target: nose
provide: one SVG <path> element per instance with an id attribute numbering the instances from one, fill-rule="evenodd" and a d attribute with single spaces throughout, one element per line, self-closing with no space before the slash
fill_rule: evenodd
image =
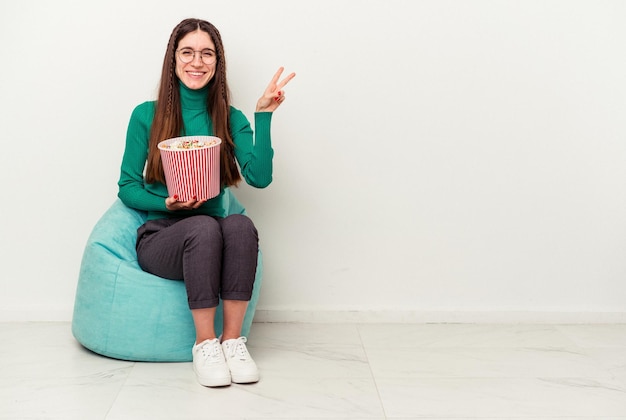
<path id="1" fill-rule="evenodd" d="M 204 64 L 202 60 L 202 52 L 200 51 L 196 51 L 195 50 L 193 59 L 191 63 L 192 63 L 192 65 L 200 67 L 201 66 Z"/>

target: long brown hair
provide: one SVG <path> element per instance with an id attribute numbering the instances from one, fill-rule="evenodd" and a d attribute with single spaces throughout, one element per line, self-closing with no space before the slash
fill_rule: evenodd
<path id="1" fill-rule="evenodd" d="M 157 182 L 166 183 L 159 151 L 157 146 L 159 142 L 171 138 L 180 136 L 184 129 L 179 88 L 179 80 L 175 73 L 176 65 L 176 59 L 175 52 L 181 39 L 189 33 L 200 30 L 209 34 L 216 48 L 217 61 L 215 74 L 208 84 L 207 103 L 207 110 L 213 123 L 214 135 L 221 139 L 221 185 L 226 186 L 236 185 L 241 179 L 234 155 L 234 145 L 230 130 L 230 92 L 227 84 L 225 55 L 221 36 L 217 28 L 207 21 L 196 19 L 185 19 L 174 28 L 170 37 L 164 59 L 154 118 L 150 131 L 149 148 L 146 171 L 146 182 L 151 183 Z"/>

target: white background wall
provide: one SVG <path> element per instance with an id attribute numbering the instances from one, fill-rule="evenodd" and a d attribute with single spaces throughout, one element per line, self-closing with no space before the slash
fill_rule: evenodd
<path id="1" fill-rule="evenodd" d="M 275 182 L 264 191 L 241 186 L 236 192 L 260 230 L 265 260 L 264 284 L 257 314 L 266 319 L 406 320 L 457 321 L 513 319 L 620 320 L 626 311 L 626 1 L 403 1 L 399 0 L 237 1 L 109 1 L 105 2 L 16 0 L 0 2 L 0 106 L 2 198 L 0 224 L 0 320 L 70 320 L 82 249 L 95 222 L 114 200 L 127 122 L 134 105 L 154 97 L 167 40 L 173 27 L 184 17 L 205 17 L 221 29 L 229 62 L 229 79 L 237 106 L 252 119 L 255 102 L 279 64 L 299 74 L 287 88 L 287 103 L 274 115 Z"/>

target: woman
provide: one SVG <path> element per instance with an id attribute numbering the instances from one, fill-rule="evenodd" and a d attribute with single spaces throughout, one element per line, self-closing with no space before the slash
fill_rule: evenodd
<path id="1" fill-rule="evenodd" d="M 185 19 L 173 29 L 165 55 L 157 100 L 141 104 L 134 109 L 130 119 L 121 170 L 118 196 L 127 206 L 148 212 L 148 220 L 138 229 L 137 246 L 138 261 L 143 270 L 164 278 L 184 281 L 196 332 L 196 341 L 192 349 L 194 372 L 203 386 L 224 386 L 232 383 L 251 383 L 259 380 L 258 368 L 245 347 L 246 338 L 240 336 L 247 305 L 252 295 L 258 252 L 258 236 L 252 220 L 243 215 L 224 215 L 221 202 L 225 188 L 236 185 L 242 178 L 253 187 L 264 188 L 271 183 L 273 150 L 271 146 L 270 128 L 272 113 L 286 100 L 282 88 L 295 76 L 294 72 L 280 81 L 283 68 L 279 69 L 257 103 L 255 117 L 255 136 L 244 114 L 231 106 L 227 81 L 224 48 L 218 30 L 208 22 L 196 19 Z M 221 193 L 213 199 L 181 201 L 168 195 L 157 144 L 163 140 L 183 135 L 214 135 L 221 138 Z M 223 302 L 224 319 L 223 334 L 217 338 L 214 326 L 215 313 L 220 297 Z"/>

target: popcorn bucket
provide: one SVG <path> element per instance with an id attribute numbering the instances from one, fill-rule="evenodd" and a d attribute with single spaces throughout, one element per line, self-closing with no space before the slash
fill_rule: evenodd
<path id="1" fill-rule="evenodd" d="M 158 143 L 169 197 L 178 196 L 178 201 L 187 201 L 192 199 L 203 200 L 212 198 L 220 194 L 220 149 L 221 139 L 213 136 L 186 136 L 169 139 Z"/>

